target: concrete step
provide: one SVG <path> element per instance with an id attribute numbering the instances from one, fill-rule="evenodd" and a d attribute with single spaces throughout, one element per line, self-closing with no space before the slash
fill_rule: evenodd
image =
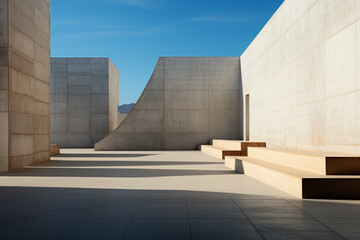
<path id="1" fill-rule="evenodd" d="M 209 145 L 201 145 L 201 151 L 214 157 L 221 159 L 225 159 L 225 156 L 240 156 L 241 152 L 240 150 L 225 149 L 217 146 Z"/>
<path id="2" fill-rule="evenodd" d="M 342 176 L 326 176 L 284 166 L 261 160 L 249 157 L 231 157 L 227 156 L 225 159 L 225 165 L 231 169 L 237 172 L 245 174 L 273 187 L 281 190 L 300 198 L 309 199 L 360 199 L 360 176 L 350 176 L 346 175 Z"/>
<path id="3" fill-rule="evenodd" d="M 249 157 L 284 166 L 319 174 L 326 175 L 360 175 L 360 157 L 358 157 L 336 153 L 323 153 L 304 151 L 296 150 L 292 150 L 277 148 L 254 148 L 250 147 L 248 150 L 248 155 Z"/>
<path id="4" fill-rule="evenodd" d="M 215 146 L 222 148 L 232 149 L 237 150 L 241 150 L 241 142 L 243 142 L 244 141 L 236 140 L 231 140 L 217 139 L 213 139 L 212 141 L 212 145 Z"/>
<path id="5" fill-rule="evenodd" d="M 248 147 L 266 147 L 266 143 L 264 142 L 254 142 L 250 141 L 234 140 L 214 139 L 212 141 L 212 145 L 215 146 L 225 149 L 240 150 L 241 150 L 241 155 L 243 156 L 247 156 L 247 151 Z"/>

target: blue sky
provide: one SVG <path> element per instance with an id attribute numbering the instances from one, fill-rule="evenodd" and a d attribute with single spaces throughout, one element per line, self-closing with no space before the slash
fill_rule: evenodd
<path id="1" fill-rule="evenodd" d="M 143 90 L 151 74 L 159 56 L 240 56 L 284 0 L 52 0 L 52 57 L 109 57 L 119 69 L 119 104 L 136 102 Z"/>

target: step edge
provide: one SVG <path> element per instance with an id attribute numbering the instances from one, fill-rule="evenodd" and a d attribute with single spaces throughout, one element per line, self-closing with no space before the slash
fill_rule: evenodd
<path id="1" fill-rule="evenodd" d="M 282 154 L 286 154 L 302 156 L 307 157 L 326 158 L 337 158 L 341 157 L 346 158 L 360 158 L 360 156 L 351 155 L 343 153 L 333 153 L 329 152 L 328 155 L 315 155 L 318 154 L 322 154 L 318 152 L 313 152 L 309 151 L 309 154 L 301 153 L 291 152 L 292 149 L 280 149 L 269 147 L 249 147 L 249 148 L 258 150 L 263 151 L 269 151 L 276 152 Z M 315 154 L 310 154 L 313 153 Z"/>

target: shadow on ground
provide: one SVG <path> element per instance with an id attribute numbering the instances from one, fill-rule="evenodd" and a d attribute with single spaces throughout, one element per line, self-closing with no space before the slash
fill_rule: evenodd
<path id="1" fill-rule="evenodd" d="M 263 239 L 344 239 L 343 236 L 352 239 L 358 239 L 360 235 L 358 227 L 360 220 L 359 214 L 360 206 L 333 202 L 325 202 L 299 201 L 294 203 L 278 197 L 257 195 L 233 194 L 218 192 L 159 190 L 90 189 L 63 188 L 12 187 L 0 187 L 0 239 L 12 240 L 18 239 L 140 239 Z"/>
<path id="2" fill-rule="evenodd" d="M 18 177 L 19 176 L 57 177 L 92 177 L 115 178 L 113 177 L 122 178 L 139 178 L 162 177 L 175 176 L 216 175 L 224 175 L 235 174 L 231 172 L 226 170 L 182 170 L 160 169 L 132 169 L 128 168 L 114 169 L 107 169 L 95 168 L 91 169 L 81 168 L 48 168 L 48 166 L 44 168 L 34 166 L 24 169 L 22 169 L 3 174 L 0 174 L 0 178 L 2 176 Z"/>
<path id="3" fill-rule="evenodd" d="M 176 165 L 213 165 L 211 164 L 223 165 L 223 162 L 200 162 L 178 161 L 125 161 L 81 161 L 61 160 L 53 160 L 50 162 L 51 166 L 72 167 L 109 167 L 114 166 L 112 167 L 119 166 L 164 166 L 169 165 L 167 166 Z"/>
<path id="4" fill-rule="evenodd" d="M 81 153 L 62 153 L 62 154 L 54 156 L 55 157 L 72 157 L 77 158 L 81 157 L 82 158 L 107 158 L 105 157 L 112 158 L 117 158 L 122 157 L 131 158 L 142 157 L 151 156 L 155 156 L 159 154 L 137 154 L 133 153 L 129 154 L 130 153 L 122 154 L 104 153 L 91 153 L 87 154 Z"/>
<path id="5" fill-rule="evenodd" d="M 139 178 L 162 177 L 174 176 L 217 175 L 223 175 L 234 174 L 233 172 L 226 170 L 210 170 L 184 169 L 138 168 L 142 166 L 146 167 L 151 166 L 183 166 L 206 165 L 223 165 L 222 161 L 151 161 L 137 161 L 139 160 L 129 161 L 119 160 L 119 157 L 127 156 L 127 154 L 110 154 L 116 156 L 118 160 L 109 161 L 105 160 L 66 160 L 67 157 L 72 156 L 89 156 L 94 157 L 94 155 L 100 158 L 98 154 L 63 154 L 58 156 L 64 157 L 65 160 L 52 160 L 48 162 L 40 164 L 29 166 L 22 169 L 15 170 L 7 173 L 0 174 L 0 176 L 7 176 L 16 177 L 20 176 L 57 177 L 80 177 L 127 178 Z M 134 155 L 148 156 L 153 154 L 136 154 Z M 104 154 L 100 154 L 101 157 Z M 129 154 L 132 156 L 135 154 Z"/>

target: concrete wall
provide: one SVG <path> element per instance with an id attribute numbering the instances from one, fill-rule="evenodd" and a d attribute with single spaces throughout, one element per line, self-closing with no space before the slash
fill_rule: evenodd
<path id="1" fill-rule="evenodd" d="M 110 61 L 109 64 L 109 129 L 108 133 L 110 133 L 115 129 L 119 126 L 118 120 L 118 115 L 119 95 L 119 72 L 115 65 Z"/>
<path id="2" fill-rule="evenodd" d="M 0 116 L 0 172 L 21 167 L 32 163 L 41 162 L 49 160 L 50 142 L 50 0 L 1 0 L 0 5 Z"/>
<path id="3" fill-rule="evenodd" d="M 62 147 L 93 147 L 94 143 L 106 136 L 110 131 L 116 127 L 117 123 L 118 89 L 118 71 L 109 58 L 51 58 L 51 143 L 58 144 Z"/>
<path id="4" fill-rule="evenodd" d="M 360 4 L 360 0 L 286 0 L 247 49 L 241 57 L 242 71 L 242 78 L 244 86 L 244 98 L 249 93 L 250 101 L 250 140 L 259 141 L 266 141 L 268 146 L 278 146 L 296 149 L 322 151 L 333 151 L 360 155 Z"/>
<path id="5" fill-rule="evenodd" d="M 120 125 L 124 120 L 127 116 L 129 114 L 125 113 L 122 113 L 118 112 L 118 118 L 117 122 L 118 120 L 118 125 Z"/>
<path id="6" fill-rule="evenodd" d="M 96 150 L 137 150 L 141 149 L 156 150 L 171 150 L 196 149 L 197 145 L 207 143 L 213 138 L 220 138 L 237 139 L 241 137 L 241 105 L 239 105 L 241 98 L 240 67 L 239 57 L 231 57 L 215 58 L 208 57 L 198 58 L 180 57 L 176 58 L 170 57 L 168 58 L 159 58 L 154 71 L 145 89 L 137 103 L 125 119 L 115 131 L 95 145 Z"/>
<path id="7" fill-rule="evenodd" d="M 9 117 L 9 110 L 8 97 L 9 93 L 8 80 L 9 82 L 8 75 L 8 16 L 8 1 L 0 1 L 0 57 L 0 172 L 8 171 L 9 153 L 9 123 L 8 125 Z"/>

